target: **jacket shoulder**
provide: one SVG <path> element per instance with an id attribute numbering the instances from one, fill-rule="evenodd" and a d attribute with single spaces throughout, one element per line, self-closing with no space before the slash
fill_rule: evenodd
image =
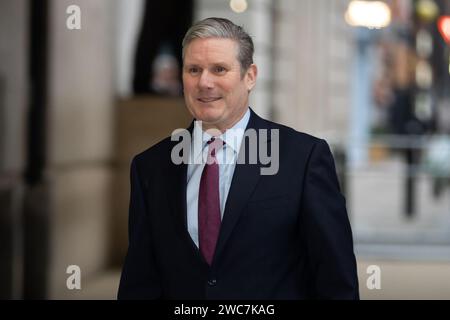
<path id="1" fill-rule="evenodd" d="M 151 164 L 156 165 L 162 162 L 167 160 L 168 154 L 170 157 L 170 150 L 173 143 L 170 136 L 160 141 L 154 145 L 141 152 L 134 156 L 132 160 L 138 167 L 142 167 L 146 164 Z"/>
<path id="2" fill-rule="evenodd" d="M 268 120 L 265 120 L 272 131 L 274 129 L 278 129 L 280 133 L 280 138 L 285 140 L 286 143 L 300 145 L 304 147 L 312 147 L 319 143 L 327 143 L 324 139 L 319 138 L 304 132 L 298 131 L 288 126 Z"/>

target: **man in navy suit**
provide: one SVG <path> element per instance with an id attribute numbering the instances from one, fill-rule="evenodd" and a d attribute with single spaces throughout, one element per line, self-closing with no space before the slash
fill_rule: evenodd
<path id="1" fill-rule="evenodd" d="M 180 142 L 182 135 L 173 135 L 135 157 L 131 165 L 131 190 L 129 220 L 129 247 L 122 273 L 118 295 L 118 299 L 359 299 L 358 282 L 351 230 L 346 210 L 345 200 L 340 191 L 332 155 L 325 141 L 261 118 L 248 106 L 249 94 L 256 84 L 257 68 L 253 61 L 253 42 L 249 35 L 240 27 L 225 19 L 210 18 L 199 22 L 189 29 L 183 41 L 183 81 L 186 106 L 196 121 L 185 131 L 191 139 Z"/>

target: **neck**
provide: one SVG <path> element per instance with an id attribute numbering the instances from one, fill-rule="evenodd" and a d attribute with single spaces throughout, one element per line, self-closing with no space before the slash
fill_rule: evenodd
<path id="1" fill-rule="evenodd" d="M 202 122 L 202 130 L 207 133 L 213 136 L 219 136 L 224 133 L 229 129 L 236 125 L 244 116 L 248 109 L 249 108 L 245 108 L 230 124 L 220 124 L 208 123 Z"/>

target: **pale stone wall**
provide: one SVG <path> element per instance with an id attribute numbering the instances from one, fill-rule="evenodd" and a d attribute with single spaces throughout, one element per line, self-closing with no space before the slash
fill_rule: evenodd
<path id="1" fill-rule="evenodd" d="M 353 49 L 351 28 L 347 26 L 344 20 L 344 14 L 349 0 L 304 0 L 300 1 L 288 0 L 276 1 L 275 47 L 275 100 L 276 120 L 300 130 L 334 140 L 341 140 L 346 138 L 348 129 L 351 107 L 351 73 Z"/>
<path id="2" fill-rule="evenodd" d="M 114 84 L 114 26 L 114 2 L 109 0 L 53 0 L 50 5 L 49 78 L 48 139 L 48 171 L 51 233 L 50 240 L 50 297 L 57 297 L 66 291 L 67 266 L 73 264 L 80 266 L 84 280 L 106 267 L 108 256 L 109 229 L 111 216 L 110 193 L 112 177 L 111 162 L 113 154 Z M 82 30 L 67 30 L 66 25 L 66 7 L 74 4 L 81 8 Z"/>

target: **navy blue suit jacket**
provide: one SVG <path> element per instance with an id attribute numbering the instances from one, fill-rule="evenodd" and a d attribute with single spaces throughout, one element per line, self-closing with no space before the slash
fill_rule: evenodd
<path id="1" fill-rule="evenodd" d="M 218 241 L 212 265 L 207 264 L 189 235 L 186 223 L 186 184 L 187 164 L 174 164 L 171 160 L 172 147 L 179 142 L 167 138 L 134 158 L 131 165 L 131 193 L 129 213 L 129 246 L 122 273 L 118 295 L 119 299 L 350 299 L 359 299 L 356 264 L 353 248 L 352 234 L 346 210 L 345 200 L 340 191 L 333 158 L 328 145 L 325 141 L 263 119 L 252 112 L 247 128 L 266 129 L 269 133 L 264 141 L 270 148 L 270 132 L 274 129 L 279 129 L 279 169 L 276 175 L 261 175 L 262 163 L 236 165 L 226 205 Z"/>

